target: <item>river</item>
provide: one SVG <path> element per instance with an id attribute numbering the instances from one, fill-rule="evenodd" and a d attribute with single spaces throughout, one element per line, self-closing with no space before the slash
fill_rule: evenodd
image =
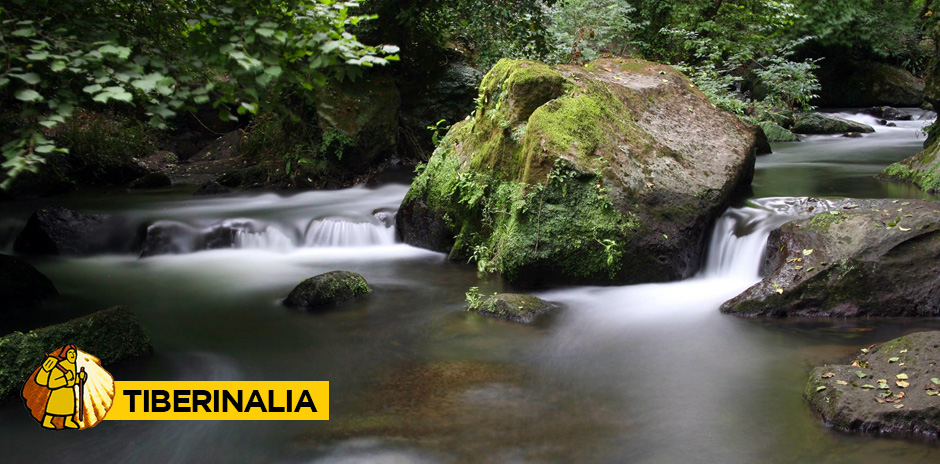
<path id="1" fill-rule="evenodd" d="M 26 328 L 121 303 L 136 312 L 153 340 L 155 355 L 111 368 L 117 380 L 330 380 L 331 386 L 330 422 L 108 422 L 83 432 L 50 434 L 33 423 L 19 403 L 0 406 L 0 448 L 5 462 L 101 462 L 502 462 L 779 463 L 940 462 L 940 446 L 934 443 L 852 436 L 827 430 L 800 396 L 809 370 L 817 364 L 840 362 L 861 347 L 915 331 L 940 328 L 938 319 L 844 320 L 750 320 L 719 314 L 717 306 L 759 280 L 758 267 L 769 230 L 793 217 L 793 197 L 932 198 L 913 188 L 872 179 L 881 168 L 921 150 L 923 120 L 914 120 L 857 139 L 816 135 L 798 143 L 775 144 L 775 154 L 759 157 L 750 200 L 734 205 L 716 223 L 703 269 L 696 277 L 682 282 L 618 287 L 572 287 L 536 293 L 565 307 L 549 320 L 530 328 L 463 312 L 465 291 L 475 285 L 485 294 L 509 289 L 497 277 L 479 276 L 473 266 L 447 262 L 443 255 L 396 243 L 388 219 L 407 191 L 407 176 L 392 177 L 379 186 L 281 196 L 271 193 L 212 198 L 190 196 L 192 189 L 131 193 L 102 190 L 37 201 L 0 204 L 0 246 L 9 249 L 13 236 L 34 208 L 54 203 L 88 212 L 120 213 L 128 218 L 128 235 L 142 224 L 172 224 L 182 231 L 177 243 L 185 253 L 142 258 L 128 252 L 83 258 L 30 259 L 55 282 L 63 296 L 43 313 L 2 328 Z M 374 290 L 368 297 L 321 315 L 285 309 L 279 302 L 301 279 L 338 268 L 362 273 Z M 201 251 L 193 238 L 223 222 L 249 224 L 232 249 Z M 873 118 L 847 112 L 842 115 L 874 125 Z"/>

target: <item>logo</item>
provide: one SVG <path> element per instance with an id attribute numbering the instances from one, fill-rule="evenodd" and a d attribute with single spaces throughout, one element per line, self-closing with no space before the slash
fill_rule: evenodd
<path id="1" fill-rule="evenodd" d="M 48 354 L 42 363 L 29 377 L 22 389 L 22 397 L 33 418 L 43 427 L 49 429 L 83 429 L 93 427 L 103 420 L 113 404 L 115 393 L 114 378 L 102 366 L 98 358 L 77 348 L 73 345 L 66 345 Z"/>

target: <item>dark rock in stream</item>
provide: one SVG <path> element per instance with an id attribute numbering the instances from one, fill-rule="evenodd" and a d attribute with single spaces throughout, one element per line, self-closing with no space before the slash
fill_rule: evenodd
<path id="1" fill-rule="evenodd" d="M 766 278 L 722 305 L 721 311 L 743 316 L 878 317 L 935 317 L 940 315 L 940 203 L 916 200 L 851 200 L 827 201 L 810 199 L 805 202 L 807 210 L 816 213 L 814 217 L 788 222 L 770 233 L 760 274 Z"/>
<path id="2" fill-rule="evenodd" d="M 147 227 L 145 231 L 140 254 L 140 258 L 168 254 L 182 254 L 205 250 L 233 248 L 236 243 L 236 237 L 240 232 L 255 233 L 262 231 L 263 226 L 251 220 L 226 221 L 203 228 L 172 221 L 159 221 Z"/>
<path id="3" fill-rule="evenodd" d="M 12 398 L 21 390 L 24 382 L 37 367 L 41 365 L 46 353 L 64 345 L 73 344 L 82 350 L 99 358 L 105 366 L 124 360 L 149 354 L 153 351 L 150 339 L 134 314 L 125 308 L 120 306 L 104 310 L 60 324 L 37 329 L 26 334 L 15 332 L 0 338 L 0 401 Z"/>
<path id="4" fill-rule="evenodd" d="M 808 113 L 799 118 L 791 131 L 797 134 L 841 134 L 854 132 L 859 133 L 871 133 L 875 132 L 874 128 L 864 124 L 846 119 L 822 113 Z"/>
<path id="5" fill-rule="evenodd" d="M 291 307 L 312 310 L 331 306 L 360 297 L 371 292 L 366 280 L 359 274 L 347 271 L 332 271 L 327 273 L 308 278 L 295 287 L 284 301 L 284 305 Z"/>
<path id="6" fill-rule="evenodd" d="M 531 324 L 540 316 L 552 310 L 555 306 L 537 297 L 524 294 L 513 294 L 503 293 L 490 296 L 474 307 L 468 309 L 474 311 L 484 316 L 498 318 L 525 324 Z"/>
<path id="7" fill-rule="evenodd" d="M 4 317 L 8 311 L 31 307 L 44 300 L 54 297 L 59 294 L 50 279 L 20 258 L 0 254 L 0 301 L 4 301 L 4 306 L 0 314 L 0 318 Z"/>
<path id="8" fill-rule="evenodd" d="M 817 367 L 813 370 L 805 387 L 804 396 L 811 406 L 829 426 L 841 431 L 904 436 L 918 436 L 936 439 L 940 428 L 940 371 L 940 331 L 916 333 L 896 339 L 861 353 L 852 364 Z"/>
<path id="9" fill-rule="evenodd" d="M 86 214 L 59 207 L 50 207 L 38 210 L 31 216 L 15 241 L 14 250 L 18 253 L 34 255 L 73 255 L 80 256 L 110 252 L 125 252 L 131 250 L 134 237 L 125 219 L 119 216 L 100 214 Z"/>
<path id="10" fill-rule="evenodd" d="M 213 181 L 202 184 L 193 195 L 196 196 L 203 196 L 216 195 L 227 194 L 232 192 L 232 190 L 216 182 Z"/>
<path id="11" fill-rule="evenodd" d="M 872 107 L 863 109 L 858 112 L 870 115 L 883 120 L 906 121 L 913 120 L 913 115 L 889 106 L 880 106 L 876 107 Z"/>
<path id="12" fill-rule="evenodd" d="M 142 189 L 156 189 L 171 186 L 172 182 L 170 178 L 167 174 L 159 172 L 148 174 L 133 181 L 128 188 L 133 190 Z"/>

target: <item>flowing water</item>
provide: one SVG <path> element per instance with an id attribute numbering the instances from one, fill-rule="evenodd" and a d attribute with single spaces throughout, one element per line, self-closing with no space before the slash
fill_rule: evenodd
<path id="1" fill-rule="evenodd" d="M 923 121 L 911 121 L 856 139 L 822 136 L 775 146 L 776 153 L 759 159 L 751 200 L 730 209 L 716 223 L 700 275 L 683 282 L 616 287 L 574 287 L 538 293 L 565 308 L 534 328 L 485 318 L 462 312 L 465 290 L 478 285 L 484 294 L 509 289 L 497 278 L 477 275 L 472 266 L 446 262 L 443 255 L 395 243 L 392 213 L 407 191 L 407 183 L 391 181 L 380 187 L 304 193 L 285 197 L 272 194 L 196 199 L 186 191 L 130 194 L 101 191 L 35 202 L 0 205 L 0 247 L 7 247 L 34 207 L 54 203 L 87 211 L 124 214 L 127 243 L 146 225 L 173 231 L 172 253 L 141 258 L 129 251 L 84 258 L 55 258 L 30 260 L 55 282 L 63 296 L 45 311 L 3 329 L 27 327 L 117 304 L 128 305 L 139 317 L 154 341 L 154 356 L 110 368 L 118 380 L 330 380 L 331 418 L 330 422 L 107 422 L 83 432 L 51 434 L 38 427 L 18 403 L 0 406 L 0 442 L 4 462 L 47 461 L 67 456 L 69 461 L 206 462 L 548 462 L 563 461 L 667 463 L 939 462 L 940 448 L 934 443 L 844 435 L 825 428 L 800 397 L 807 373 L 816 364 L 841 361 L 861 347 L 915 331 L 940 328 L 938 320 L 748 320 L 720 314 L 717 306 L 759 280 L 758 266 L 770 230 L 794 217 L 798 196 L 926 197 L 916 190 L 870 178 L 885 166 L 919 151 Z M 298 281 L 335 268 L 363 273 L 375 291 L 367 297 L 330 312 L 313 314 L 287 309 L 279 303 Z M 205 250 L 206 238 L 221 227 L 235 232 L 232 248 Z"/>

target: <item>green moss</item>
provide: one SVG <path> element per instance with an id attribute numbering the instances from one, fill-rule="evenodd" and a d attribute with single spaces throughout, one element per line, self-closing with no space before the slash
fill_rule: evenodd
<path id="1" fill-rule="evenodd" d="M 31 372 L 40 366 L 45 354 L 55 349 L 68 344 L 74 344 L 80 349 L 99 358 L 105 366 L 127 359 L 148 354 L 153 351 L 150 340 L 135 316 L 124 307 L 116 307 L 72 320 L 65 323 L 42 328 L 25 334 L 16 332 L 0 338 L 0 401 L 11 398 L 19 391 Z"/>
<path id="2" fill-rule="evenodd" d="M 284 303 L 287 306 L 312 309 L 329 306 L 353 299 L 371 292 L 366 280 L 360 275 L 352 272 L 344 271 L 330 271 L 304 280 L 291 291 Z"/>
<path id="3" fill-rule="evenodd" d="M 770 121 L 763 121 L 758 124 L 762 129 L 770 142 L 784 142 L 799 141 L 799 138 L 795 134 L 774 122 Z"/>
<path id="4" fill-rule="evenodd" d="M 927 149 L 917 154 L 912 157 L 891 165 L 882 172 L 879 177 L 890 180 L 909 182 L 928 192 L 935 192 L 940 191 L 940 166 L 937 156 L 940 151 L 940 141 Z"/>
<path id="5" fill-rule="evenodd" d="M 841 214 L 841 212 L 835 211 L 818 214 L 813 217 L 809 224 L 809 227 L 819 232 L 827 232 L 831 226 L 835 224 L 838 224 L 848 219 L 850 216 Z"/>

